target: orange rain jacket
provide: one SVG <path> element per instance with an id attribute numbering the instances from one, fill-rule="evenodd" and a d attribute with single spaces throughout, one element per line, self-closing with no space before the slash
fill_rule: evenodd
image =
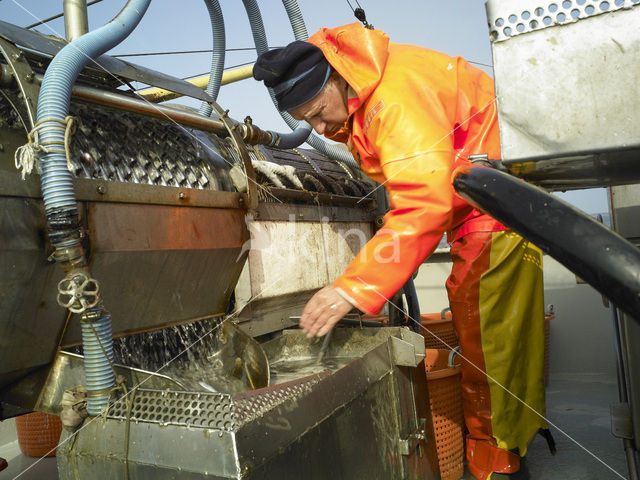
<path id="1" fill-rule="evenodd" d="M 366 174 L 387 188 L 392 209 L 385 215 L 384 225 L 364 247 L 333 285 L 363 311 L 376 314 L 435 248 L 446 231 L 450 242 L 470 232 L 505 230 L 501 224 L 478 211 L 454 192 L 451 173 L 458 166 L 469 162 L 467 156 L 474 154 L 488 154 L 489 158 L 500 158 L 499 142 L 493 81 L 488 75 L 463 60 L 421 47 L 391 43 L 385 33 L 354 23 L 331 29 L 323 28 L 307 40 L 319 47 L 330 64 L 347 82 L 357 96 L 348 99 L 349 119 L 339 133 L 327 137 L 347 144 Z"/>

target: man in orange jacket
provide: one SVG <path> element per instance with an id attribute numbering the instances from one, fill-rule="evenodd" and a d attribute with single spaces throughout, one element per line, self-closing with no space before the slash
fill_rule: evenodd
<path id="1" fill-rule="evenodd" d="M 347 144 L 364 172 L 387 188 L 391 206 L 382 228 L 367 243 L 341 276 L 313 296 L 304 310 L 299 324 L 309 336 L 323 336 L 353 307 L 375 315 L 435 249 L 444 233 L 448 235 L 454 267 L 446 285 L 463 358 L 462 385 L 465 422 L 469 432 L 466 443 L 469 468 L 474 477 L 483 480 L 518 471 L 521 456 L 538 429 L 544 426 L 542 260 L 540 250 L 457 196 L 451 183 L 456 169 L 469 168 L 469 155 L 486 154 L 490 158 L 501 158 L 493 82 L 489 77 L 460 58 L 453 58 L 425 48 L 391 43 L 385 33 L 355 24 L 321 30 L 304 42 L 296 41 L 284 48 L 262 53 L 254 68 L 254 77 L 274 89 L 279 109 L 310 123 L 317 133 Z"/>

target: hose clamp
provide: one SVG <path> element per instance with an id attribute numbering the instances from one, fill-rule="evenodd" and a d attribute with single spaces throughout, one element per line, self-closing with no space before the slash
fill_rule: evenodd
<path id="1" fill-rule="evenodd" d="M 99 282 L 95 279 L 91 278 L 84 271 L 72 271 L 65 278 L 58 283 L 58 288 L 57 303 L 61 306 L 68 309 L 74 313 L 81 313 L 88 309 L 96 306 L 100 300 L 99 289 Z"/>

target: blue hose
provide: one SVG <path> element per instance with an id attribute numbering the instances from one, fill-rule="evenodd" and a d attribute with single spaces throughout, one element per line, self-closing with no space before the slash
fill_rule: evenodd
<path id="1" fill-rule="evenodd" d="M 58 208 L 76 208 L 76 204 L 72 176 L 67 167 L 66 157 L 64 153 L 64 120 L 68 113 L 72 86 L 83 67 L 90 61 L 115 46 L 128 36 L 138 23 L 145 12 L 151 0 L 129 0 L 124 9 L 108 24 L 94 31 L 81 36 L 62 49 L 54 58 L 46 71 L 39 95 L 37 114 L 37 122 L 42 124 L 40 132 L 40 144 L 55 152 L 41 156 L 42 166 L 41 185 L 46 211 Z"/>
<path id="2" fill-rule="evenodd" d="M 242 0 L 249 19 L 255 46 L 258 54 L 261 54 L 269 50 L 261 14 L 258 6 L 256 0 Z M 342 162 L 357 170 L 360 169 L 349 151 L 336 145 L 332 145 L 324 141 L 311 133 L 307 139 L 307 143 L 326 156 L 337 161 Z M 295 32 L 299 35 L 304 34 L 304 38 L 295 38 L 305 40 L 308 38 L 302 17 L 296 3 L 284 2 L 290 20 L 295 19 L 292 23 Z M 299 126 L 299 122 L 286 112 L 279 112 L 282 118 L 293 131 L 295 138 L 302 134 L 296 131 Z M 268 89 L 270 95 L 273 103 L 277 108 L 277 103 L 272 89 Z M 279 134 L 282 138 L 286 138 L 288 134 Z"/>
<path id="3" fill-rule="evenodd" d="M 312 129 L 311 125 L 306 122 L 300 122 L 299 126 L 292 132 L 285 134 L 280 133 L 269 130 L 274 140 L 270 146 L 272 146 L 281 149 L 290 149 L 295 148 L 302 144 L 309 138 Z"/>
<path id="4" fill-rule="evenodd" d="M 87 387 L 88 397 L 87 411 L 90 416 L 99 415 L 109 402 L 109 391 L 115 384 L 115 378 L 112 366 L 113 360 L 112 326 L 110 314 L 103 309 L 92 309 L 87 312 L 99 318 L 95 320 L 87 320 L 83 318 L 81 322 L 84 359 L 85 378 Z"/>
<path id="5" fill-rule="evenodd" d="M 218 0 L 204 0 L 210 16 L 213 39 L 213 50 L 209 80 L 205 91 L 215 100 L 219 92 L 224 66 L 226 42 L 225 37 L 225 31 L 223 15 Z M 208 117 L 211 115 L 212 109 L 211 105 L 206 102 L 202 102 L 199 113 Z"/>
<path id="6" fill-rule="evenodd" d="M 306 41 L 309 37 L 309 35 L 301 12 L 297 4 L 297 0 L 282 0 L 284 6 L 290 21 L 294 34 L 295 40 Z"/>
<path id="7" fill-rule="evenodd" d="M 65 119 L 68 113 L 72 86 L 83 67 L 92 59 L 96 58 L 119 43 L 131 33 L 147 10 L 151 0 L 129 0 L 121 12 L 108 24 L 76 39 L 62 49 L 53 59 L 45 73 L 38 100 L 37 115 L 37 127 L 39 131 L 39 144 L 48 150 L 40 156 L 42 164 L 41 187 L 49 229 L 48 234 L 52 244 L 60 254 L 64 268 L 69 267 L 65 249 L 80 251 L 81 259 L 76 264 L 81 266 L 86 265 L 80 242 L 76 201 L 73 185 L 73 177 L 67 166 L 65 151 Z M 113 352 L 111 329 L 111 316 L 100 304 L 97 308 L 86 310 L 82 315 L 85 372 L 88 395 L 88 410 L 91 415 L 99 414 L 108 404 L 110 388 L 115 385 L 115 376 L 112 368 Z"/>

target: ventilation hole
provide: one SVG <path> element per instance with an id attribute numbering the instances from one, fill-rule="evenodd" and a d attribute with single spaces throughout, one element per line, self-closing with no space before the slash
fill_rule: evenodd
<path id="1" fill-rule="evenodd" d="M 580 15 L 580 11 L 576 9 L 575 9 L 571 11 L 571 17 L 574 19 L 578 19 Z"/>
<path id="2" fill-rule="evenodd" d="M 572 2 L 568 0 L 564 0 L 562 4 L 563 8 L 567 9 L 571 8 L 572 4 Z"/>
<path id="3" fill-rule="evenodd" d="M 548 8 L 549 12 L 554 13 L 558 10 L 558 8 L 557 4 L 553 3 L 551 4 L 550 4 Z"/>
<path id="4" fill-rule="evenodd" d="M 547 26 L 551 25 L 552 21 L 551 17 L 547 16 L 543 18 L 543 22 L 545 26 Z"/>
<path id="5" fill-rule="evenodd" d="M 559 13 L 556 18 L 558 22 L 564 22 L 566 19 L 566 15 L 563 13 Z"/>
<path id="6" fill-rule="evenodd" d="M 586 2 L 586 0 L 577 0 L 577 4 L 580 5 L 584 5 Z"/>
<path id="7" fill-rule="evenodd" d="M 517 20 L 517 16 L 515 14 L 511 14 L 508 18 L 509 22 L 511 23 L 515 23 Z"/>
<path id="8" fill-rule="evenodd" d="M 535 14 L 538 16 L 542 16 L 544 13 L 544 9 L 540 7 L 539 7 L 535 9 Z"/>
<path id="9" fill-rule="evenodd" d="M 521 23 L 520 23 L 516 26 L 516 30 L 521 33 L 524 32 L 525 28 L 525 26 Z"/>
<path id="10" fill-rule="evenodd" d="M 594 13 L 595 9 L 592 5 L 587 5 L 589 6 L 586 6 L 585 10 L 588 15 L 590 15 Z"/>
<path id="11" fill-rule="evenodd" d="M 619 7 L 623 6 L 624 2 L 624 0 L 615 0 L 615 4 L 618 8 Z"/>
<path id="12" fill-rule="evenodd" d="M 608 10 L 610 6 L 608 2 L 605 1 L 600 4 L 600 10 L 605 11 L 607 11 Z"/>
<path id="13" fill-rule="evenodd" d="M 510 37 L 512 33 L 512 29 L 509 27 L 505 27 L 504 32 L 505 36 Z"/>

